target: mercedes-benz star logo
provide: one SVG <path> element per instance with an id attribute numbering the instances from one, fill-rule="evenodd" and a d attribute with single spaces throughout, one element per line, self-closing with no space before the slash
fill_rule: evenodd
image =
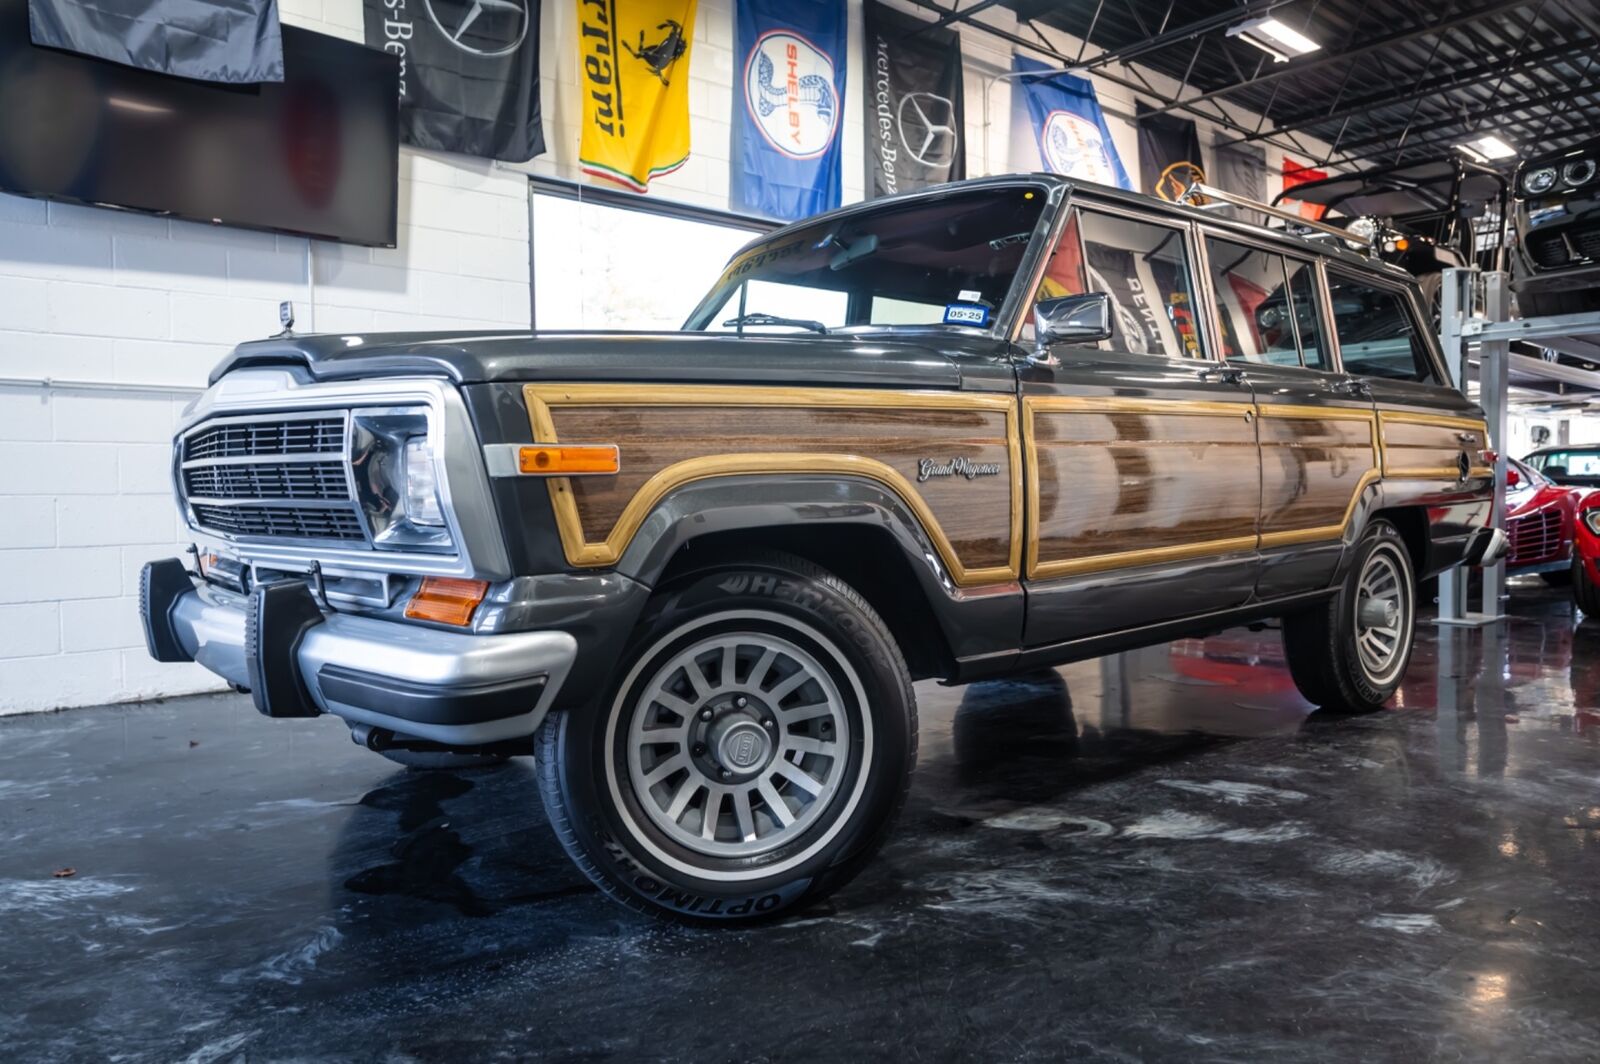
<path id="1" fill-rule="evenodd" d="M 960 137 L 955 126 L 955 107 L 950 99 L 923 92 L 913 92 L 905 95 L 899 101 L 897 119 L 900 140 L 907 153 L 918 162 L 930 168 L 948 167 L 954 159 Z"/>
<path id="2" fill-rule="evenodd" d="M 487 57 L 503 56 L 516 51 L 527 37 L 530 19 L 525 0 L 423 0 L 430 19 L 447 41 L 460 50 L 476 55 Z"/>

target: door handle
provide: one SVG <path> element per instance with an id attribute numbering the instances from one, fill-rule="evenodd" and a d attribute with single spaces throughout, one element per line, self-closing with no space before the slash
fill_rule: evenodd
<path id="1" fill-rule="evenodd" d="M 1244 382 L 1244 371 L 1237 368 L 1220 366 L 1202 367 L 1196 371 L 1200 380 L 1209 382 L 1214 378 L 1224 383 L 1237 385 Z"/>
<path id="2" fill-rule="evenodd" d="M 1352 378 L 1348 378 L 1333 384 L 1334 390 L 1353 397 L 1370 397 L 1371 393 L 1370 386 L 1362 380 Z"/>

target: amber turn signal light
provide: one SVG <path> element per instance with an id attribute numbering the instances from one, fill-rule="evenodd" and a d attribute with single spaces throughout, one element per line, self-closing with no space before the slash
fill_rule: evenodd
<path id="1" fill-rule="evenodd" d="M 620 464 L 617 445 L 549 445 L 520 446 L 518 453 L 518 470 L 525 475 L 602 475 L 619 473 Z"/>
<path id="2" fill-rule="evenodd" d="M 405 618 L 460 626 L 464 626 L 469 623 L 476 608 L 486 596 L 489 585 L 483 581 L 448 578 L 428 577 L 423 579 L 420 589 L 411 599 L 405 610 Z"/>

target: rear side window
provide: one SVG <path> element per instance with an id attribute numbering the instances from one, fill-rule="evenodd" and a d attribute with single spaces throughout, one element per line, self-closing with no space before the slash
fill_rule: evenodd
<path id="1" fill-rule="evenodd" d="M 1439 383 L 1425 342 L 1421 336 L 1409 301 L 1400 290 L 1371 283 L 1329 268 L 1328 275 L 1332 312 L 1345 372 L 1357 376 L 1434 383 Z"/>
<path id="2" fill-rule="evenodd" d="M 1039 300 L 1083 291 L 1106 293 L 1112 301 L 1113 339 L 1100 343 L 1103 349 L 1169 357 L 1203 356 L 1194 310 L 1192 265 L 1189 258 L 1184 229 L 1082 209 L 1070 219 L 1038 293 Z"/>
<path id="3" fill-rule="evenodd" d="M 1225 359 L 1322 369 L 1323 365 L 1310 268 L 1275 253 L 1216 238 L 1207 238 L 1207 250 L 1218 307 Z"/>

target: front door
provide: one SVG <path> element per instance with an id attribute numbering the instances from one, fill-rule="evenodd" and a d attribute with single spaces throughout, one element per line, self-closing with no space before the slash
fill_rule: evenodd
<path id="1" fill-rule="evenodd" d="M 1019 371 L 1027 480 L 1025 581 L 1028 589 L 1026 644 L 1036 647 L 1225 609 L 1248 601 L 1259 571 L 1256 543 L 1261 471 L 1251 388 L 1241 375 L 1211 358 L 1195 316 L 1195 262 L 1189 226 L 1096 206 L 1075 208 L 1041 285 L 1040 298 L 1104 291 L 1112 298 L 1115 336 L 1095 346 L 1055 345 L 1047 365 L 1031 364 Z"/>

